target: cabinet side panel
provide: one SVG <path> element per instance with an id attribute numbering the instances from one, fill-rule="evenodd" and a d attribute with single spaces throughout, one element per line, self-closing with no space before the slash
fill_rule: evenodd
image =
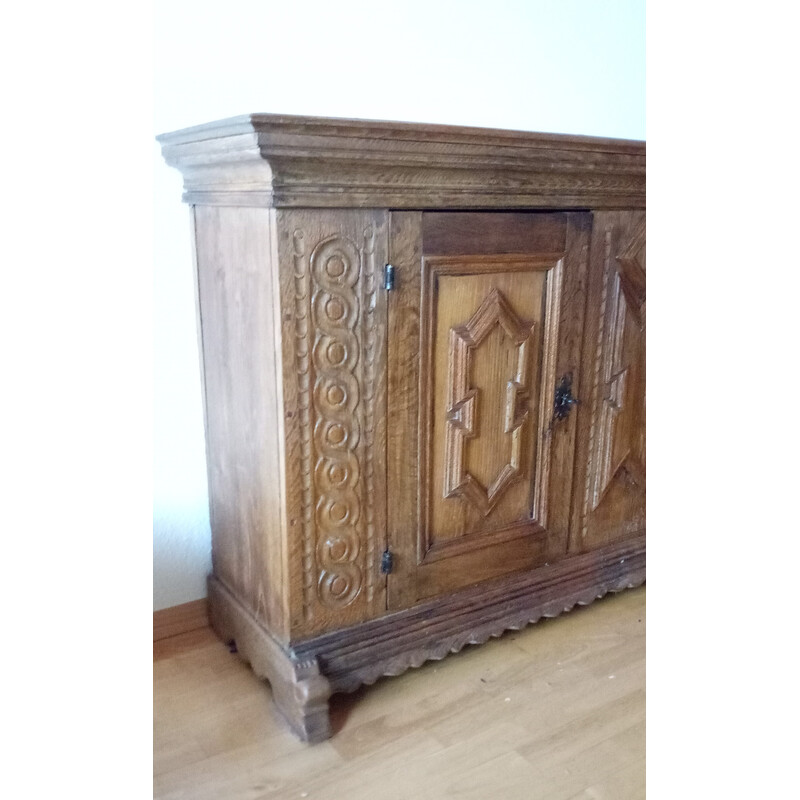
<path id="1" fill-rule="evenodd" d="M 596 549 L 625 538 L 641 534 L 645 528 L 645 214 L 641 211 L 596 212 L 592 238 L 589 298 L 583 354 L 584 386 L 581 405 L 570 552 Z"/>
<path id="2" fill-rule="evenodd" d="M 284 424 L 287 467 L 286 486 L 289 557 L 289 599 L 292 640 L 362 621 L 386 611 L 385 576 L 380 573 L 380 557 L 386 545 L 386 297 L 380 277 L 386 260 L 387 212 L 370 210 L 316 211 L 296 210 L 275 212 L 281 287 L 283 377 L 285 405 Z"/>
<path id="3" fill-rule="evenodd" d="M 213 573 L 266 625 L 279 636 L 286 636 L 282 601 L 285 581 L 284 532 L 281 484 L 281 400 L 277 382 L 278 369 L 270 215 L 264 208 L 195 207 L 196 255 L 204 371 Z"/>

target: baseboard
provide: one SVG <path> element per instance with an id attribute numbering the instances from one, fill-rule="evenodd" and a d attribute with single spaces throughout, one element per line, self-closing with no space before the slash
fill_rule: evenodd
<path id="1" fill-rule="evenodd" d="M 205 598 L 153 612 L 153 624 L 154 642 L 167 638 L 189 632 L 209 625 L 207 602 Z"/>

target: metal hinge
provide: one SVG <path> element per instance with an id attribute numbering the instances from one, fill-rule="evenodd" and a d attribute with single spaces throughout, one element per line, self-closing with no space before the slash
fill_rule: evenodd
<path id="1" fill-rule="evenodd" d="M 393 291 L 395 284 L 395 268 L 390 264 L 386 264 L 384 268 L 384 287 L 386 291 Z"/>
<path id="2" fill-rule="evenodd" d="M 380 568 L 382 574 L 388 574 L 392 572 L 393 566 L 393 555 L 387 548 L 382 555 Z"/>

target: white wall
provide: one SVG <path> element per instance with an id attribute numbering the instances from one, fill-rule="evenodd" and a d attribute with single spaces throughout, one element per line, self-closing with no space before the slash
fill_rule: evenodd
<path id="1" fill-rule="evenodd" d="M 242 113 L 267 112 L 441 123 L 645 139 L 645 0 L 504 0 L 447 2 L 330 0 L 326 2 L 245 0 L 222 2 L 163 0 L 156 5 L 154 134 Z M 205 577 L 211 567 L 201 403 L 187 208 L 180 203 L 181 181 L 177 171 L 167 168 L 154 144 L 155 223 L 154 548 L 154 610 L 204 597 Z"/>

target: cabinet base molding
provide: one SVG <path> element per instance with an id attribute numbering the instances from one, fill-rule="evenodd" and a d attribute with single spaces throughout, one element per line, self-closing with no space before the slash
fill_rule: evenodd
<path id="1" fill-rule="evenodd" d="M 225 642 L 235 641 L 238 654 L 250 664 L 257 675 L 270 681 L 276 704 L 297 734 L 306 741 L 321 741 L 331 736 L 327 702 L 332 693 L 353 691 L 363 684 L 372 684 L 381 677 L 398 675 L 429 660 L 439 660 L 469 644 L 480 644 L 509 630 L 518 630 L 543 618 L 555 617 L 579 605 L 587 605 L 605 594 L 639 586 L 645 582 L 646 538 L 642 535 L 600 550 L 569 557 L 557 563 L 479 586 L 351 627 L 282 646 L 217 578 L 209 577 L 210 625 Z"/>
<path id="2" fill-rule="evenodd" d="M 332 691 L 329 681 L 321 673 L 316 658 L 301 659 L 279 644 L 242 603 L 215 577 L 210 576 L 208 583 L 211 627 L 225 643 L 235 643 L 236 651 L 251 667 L 257 676 L 270 681 L 274 702 L 295 733 L 303 740 L 311 742 L 323 741 L 331 736 L 328 708 L 328 701 Z"/>

